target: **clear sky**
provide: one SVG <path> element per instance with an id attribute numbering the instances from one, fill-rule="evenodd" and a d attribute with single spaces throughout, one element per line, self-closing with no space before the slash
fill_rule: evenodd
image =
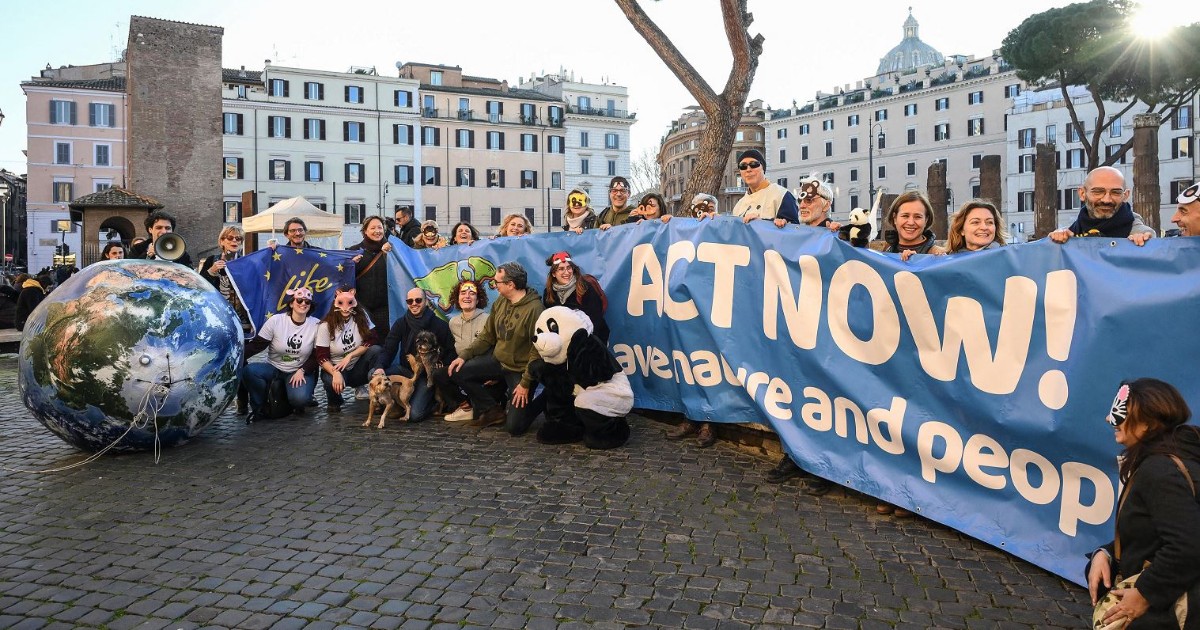
<path id="1" fill-rule="evenodd" d="M 126 44 L 130 14 L 224 27 L 224 67 L 262 70 L 265 58 L 277 65 L 344 72 L 351 66 L 375 66 L 380 74 L 395 76 L 397 62 L 414 61 L 461 66 L 465 74 L 508 80 L 514 86 L 521 77 L 567 69 L 579 80 L 626 85 L 638 121 L 632 128 L 633 157 L 656 147 L 671 121 L 695 101 L 609 0 L 547 2 L 542 0 L 377 1 L 335 2 L 243 0 L 129 0 L 34 2 L 10 0 L 2 11 L 3 48 L 0 52 L 0 108 L 7 117 L 0 126 L 0 168 L 25 173 L 25 99 L 19 84 L 46 66 L 81 65 L 114 60 Z M 755 19 L 750 32 L 765 35 L 764 51 L 750 96 L 778 109 L 873 75 L 881 56 L 901 40 L 909 3 L 862 0 L 817 3 L 798 0 L 748 0 Z M 922 39 L 944 55 L 983 56 L 998 48 L 1007 32 L 1033 13 L 1069 3 L 1065 0 L 1008 0 L 989 2 L 910 0 Z M 731 62 L 716 0 L 642 0 L 646 10 L 719 93 L 723 87 Z M 1147 0 L 1145 4 L 1167 6 L 1180 24 L 1200 20 L 1200 4 Z"/>

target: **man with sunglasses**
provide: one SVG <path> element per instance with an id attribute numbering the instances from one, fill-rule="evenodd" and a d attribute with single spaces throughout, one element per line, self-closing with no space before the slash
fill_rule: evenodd
<path id="1" fill-rule="evenodd" d="M 529 406 L 534 380 L 528 369 L 530 362 L 540 357 L 532 343 L 537 319 L 545 308 L 537 291 L 527 286 L 527 271 L 517 262 L 507 262 L 500 266 L 494 279 L 500 298 L 493 303 L 492 311 L 475 340 L 448 367 L 447 372 L 470 399 L 472 409 L 449 415 L 448 420 L 471 420 L 471 425 L 480 428 L 502 424 L 510 435 L 517 436 L 525 433 L 535 418 Z M 507 386 L 508 412 L 490 394 L 487 382 L 502 379 Z"/>
<path id="2" fill-rule="evenodd" d="M 577 187 L 570 191 L 567 197 L 567 208 L 564 218 L 562 227 L 564 231 L 571 231 L 581 235 L 585 229 L 593 229 L 597 227 L 597 217 L 590 205 L 590 198 L 587 192 L 581 188 Z"/>
<path id="3" fill-rule="evenodd" d="M 1179 194 L 1177 198 L 1178 208 L 1171 220 L 1180 228 L 1180 236 L 1200 236 L 1200 183 L 1194 183 Z"/>
<path id="4" fill-rule="evenodd" d="M 598 219 L 600 229 L 607 229 L 613 226 L 622 225 L 626 223 L 634 207 L 629 204 L 629 200 L 631 192 L 628 180 L 621 176 L 616 176 L 610 181 L 609 190 L 610 205 L 603 210 Z"/>
<path id="5" fill-rule="evenodd" d="M 1069 226 L 1049 233 L 1050 240 L 1061 244 L 1075 236 L 1097 236 L 1109 238 L 1126 238 L 1140 247 L 1154 235 L 1154 229 L 1146 225 L 1138 214 L 1134 213 L 1128 199 L 1131 191 L 1125 187 L 1125 176 L 1120 170 L 1110 166 L 1101 166 L 1088 173 L 1083 184 L 1078 189 L 1079 198 L 1083 203 L 1076 221 Z"/>
<path id="6" fill-rule="evenodd" d="M 390 329 L 376 362 L 373 374 L 384 373 L 391 375 L 413 376 L 405 356 L 416 353 L 416 338 L 419 333 L 427 330 L 433 333 L 438 342 L 441 363 L 446 366 L 455 358 L 454 341 L 447 323 L 434 314 L 422 289 L 413 287 L 406 295 L 407 308 L 404 316 L 397 319 Z M 416 381 L 413 395 L 411 399 L 410 422 L 419 422 L 429 417 L 433 410 L 434 398 L 434 388 L 429 386 L 428 380 L 424 376 Z"/>
<path id="7" fill-rule="evenodd" d="M 763 154 L 756 149 L 749 149 L 738 156 L 737 167 L 741 177 L 747 188 L 747 193 L 734 207 L 732 214 L 747 223 L 755 219 L 772 220 L 777 227 L 781 228 L 790 223 L 799 224 L 799 209 L 794 195 L 784 187 L 768 181 L 765 175 L 766 163 Z"/>

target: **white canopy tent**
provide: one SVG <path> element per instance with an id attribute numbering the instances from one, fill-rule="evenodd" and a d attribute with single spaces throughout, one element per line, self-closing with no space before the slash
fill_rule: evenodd
<path id="1" fill-rule="evenodd" d="M 290 218 L 297 217 L 303 220 L 307 228 L 307 237 L 338 237 L 339 243 L 343 234 L 344 221 L 341 217 L 322 211 L 302 197 L 298 196 L 278 202 L 265 211 L 243 219 L 242 228 L 247 233 L 271 233 L 282 232 L 284 225 Z"/>

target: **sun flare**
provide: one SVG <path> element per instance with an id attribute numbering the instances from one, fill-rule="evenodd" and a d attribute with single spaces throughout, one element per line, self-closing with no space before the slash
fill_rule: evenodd
<path id="1" fill-rule="evenodd" d="M 1178 24 L 1178 19 L 1171 7 L 1162 2 L 1146 2 L 1140 6 L 1130 18 L 1130 26 L 1134 34 L 1139 38 L 1145 40 L 1159 39 L 1168 33 L 1172 28 Z"/>

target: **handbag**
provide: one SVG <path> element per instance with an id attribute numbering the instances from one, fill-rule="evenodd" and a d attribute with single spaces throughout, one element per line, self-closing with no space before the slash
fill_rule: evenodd
<path id="1" fill-rule="evenodd" d="M 293 409 L 287 397 L 286 378 L 282 377 L 276 377 L 271 379 L 268 385 L 266 400 L 262 414 L 264 419 L 280 419 L 288 416 L 293 413 Z"/>
<path id="2" fill-rule="evenodd" d="M 1119 600 L 1112 592 L 1116 590 L 1130 588 L 1135 585 L 1141 572 L 1123 579 L 1118 574 L 1116 584 L 1095 605 L 1092 618 L 1092 626 L 1094 630 L 1121 630 L 1126 627 L 1128 619 L 1121 619 L 1106 625 L 1102 621 L 1108 612 Z M 1188 593 L 1184 592 L 1176 601 L 1173 607 L 1174 616 L 1180 630 L 1184 627 L 1188 614 Z M 1173 454 L 1169 456 L 1185 477 L 1194 497 L 1196 494 L 1195 485 L 1191 476 L 1180 458 Z M 1120 540 L 1118 530 L 1114 540 L 1114 565 L 1119 565 L 1120 551 Z M 1118 507 L 1118 516 L 1128 495 L 1129 489 L 1132 484 L 1132 480 L 1124 488 Z M 1142 567 L 1143 572 L 1151 563 L 1147 562 Z"/>

